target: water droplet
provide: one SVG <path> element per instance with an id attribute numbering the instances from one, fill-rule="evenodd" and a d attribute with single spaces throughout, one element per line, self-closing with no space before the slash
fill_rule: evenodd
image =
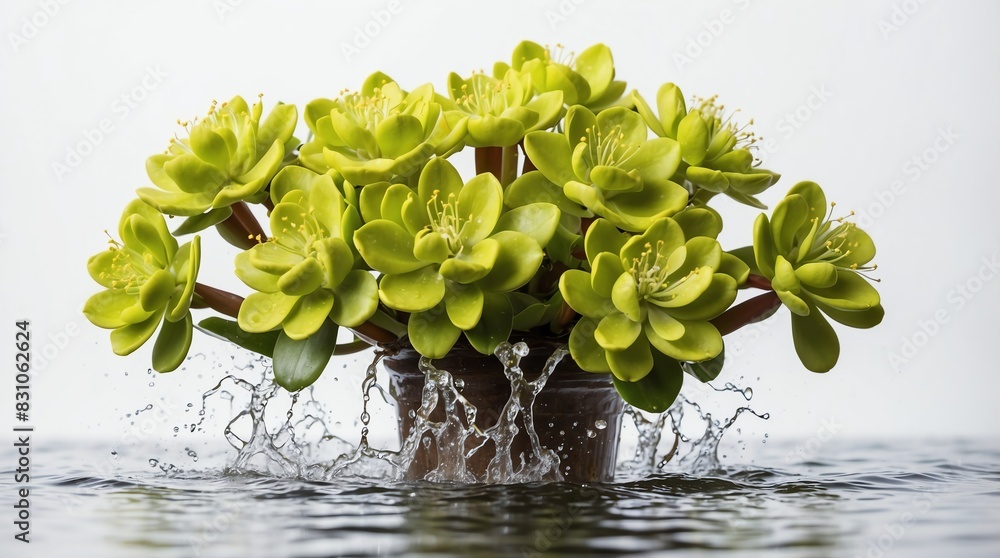
<path id="1" fill-rule="evenodd" d="M 148 383 L 148 387 L 153 388 L 155 384 L 152 381 Z"/>
<path id="2" fill-rule="evenodd" d="M 112 452 L 111 450 L 111 456 L 115 459 L 117 459 L 119 454 L 118 453 L 118 452 L 113 450 Z"/>
<path id="3" fill-rule="evenodd" d="M 159 463 L 157 459 L 149 459 L 149 465 L 152 467 L 156 467 Z"/>
<path id="4" fill-rule="evenodd" d="M 588 439 L 589 438 L 596 438 L 597 434 L 592 430 L 588 429 L 586 431 Z"/>
<path id="5" fill-rule="evenodd" d="M 608 427 L 607 426 L 607 422 L 603 420 L 599 419 L 600 420 L 595 421 L 595 427 L 599 430 L 603 430 Z"/>
<path id="6" fill-rule="evenodd" d="M 752 399 L 753 395 L 753 391 L 751 387 L 748 387 L 744 389 L 744 395 L 745 397 L 748 401 Z"/>

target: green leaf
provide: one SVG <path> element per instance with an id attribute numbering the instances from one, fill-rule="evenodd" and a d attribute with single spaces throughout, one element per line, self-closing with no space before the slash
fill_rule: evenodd
<path id="1" fill-rule="evenodd" d="M 571 166 L 572 149 L 565 135 L 557 133 L 537 131 L 527 134 L 524 141 L 525 151 L 536 168 L 550 181 L 559 186 L 563 186 L 569 181 L 578 179 Z"/>
<path id="2" fill-rule="evenodd" d="M 352 270 L 334 290 L 334 304 L 329 316 L 338 324 L 345 327 L 357 327 L 369 319 L 377 310 L 379 299 L 377 282 L 369 272 L 362 270 Z"/>
<path id="3" fill-rule="evenodd" d="M 295 105 L 278 103 L 270 112 L 264 122 L 260 123 L 257 130 L 257 153 L 262 153 L 266 151 L 277 141 L 283 144 L 289 140 L 294 132 L 297 122 L 297 109 Z"/>
<path id="4" fill-rule="evenodd" d="M 228 183 L 229 179 L 224 173 L 215 167 L 203 161 L 194 154 L 183 154 L 164 163 L 164 171 L 183 192 L 194 194 L 213 192 Z"/>
<path id="5" fill-rule="evenodd" d="M 671 341 L 665 340 L 658 335 L 647 322 L 645 329 L 646 336 L 652 345 L 660 352 L 676 360 L 689 361 L 701 361 L 713 358 L 721 352 L 723 347 L 723 340 L 717 329 L 711 324 L 707 322 L 691 321 L 682 321 L 684 328 L 684 335 L 679 339 Z"/>
<path id="6" fill-rule="evenodd" d="M 279 335 L 274 347 L 273 368 L 276 383 L 290 392 L 296 392 L 314 383 L 323 372 L 336 347 L 338 326 L 327 319 L 316 332 L 306 339 L 296 340 L 289 337 L 283 332 Z"/>
<path id="7" fill-rule="evenodd" d="M 607 298 L 601 296 L 592 288 L 591 274 L 580 270 L 568 270 L 560 276 L 559 289 L 566 303 L 574 310 L 584 316 L 599 320 L 613 311 L 614 307 Z"/>
<path id="8" fill-rule="evenodd" d="M 600 297 L 607 298 L 611 298 L 614 284 L 625 271 L 622 266 L 621 261 L 617 253 L 605 252 L 600 252 L 592 263 L 591 284 L 594 290 Z"/>
<path id="9" fill-rule="evenodd" d="M 710 138 L 710 131 L 699 110 L 693 109 L 679 122 L 677 135 L 677 139 L 680 144 L 682 157 L 689 165 L 696 166 L 702 163 L 707 155 Z"/>
<path id="10" fill-rule="evenodd" d="M 354 237 L 355 244 L 367 264 L 372 268 L 387 274 L 401 274 L 417 270 L 427 265 L 413 256 L 414 238 L 399 225 L 388 220 L 380 219 L 369 222 L 355 232 Z"/>
<path id="11" fill-rule="evenodd" d="M 569 345 L 571 355 L 576 363 L 584 370 L 591 372 L 604 373 L 610 373 L 611 369 L 607 361 L 606 352 L 597 342 L 595 338 L 595 333 L 599 323 L 597 319 L 583 317 L 577 323 L 570 334 Z"/>
<path id="12" fill-rule="evenodd" d="M 512 210 L 502 215 L 497 223 L 496 232 L 508 230 L 522 233 L 532 237 L 543 248 L 548 244 L 555 232 L 560 220 L 560 212 L 557 206 L 549 203 L 532 203 Z"/>
<path id="13" fill-rule="evenodd" d="M 674 84 L 669 82 L 662 85 L 658 91 L 657 96 L 657 107 L 660 122 L 666 137 L 677 138 L 679 125 L 681 121 L 687 114 L 686 104 L 681 89 Z"/>
<path id="14" fill-rule="evenodd" d="M 793 340 L 796 352 L 804 366 L 812 372 L 826 372 L 833 368 L 839 358 L 840 346 L 838 337 L 832 327 L 819 310 L 813 307 L 807 315 L 792 314 L 792 328 Z"/>
<path id="15" fill-rule="evenodd" d="M 423 127 L 419 119 L 413 116 L 404 114 L 396 114 L 389 117 L 379 123 L 376 129 L 376 137 L 383 156 L 394 159 L 405 154 L 421 143 L 424 138 Z"/>
<path id="16" fill-rule="evenodd" d="M 457 256 L 446 259 L 440 266 L 439 272 L 444 277 L 461 284 L 468 284 L 478 281 L 488 275 L 495 265 L 499 256 L 501 249 L 500 243 L 493 239 L 485 239 L 474 246 L 471 251 L 461 253 Z"/>
<path id="17" fill-rule="evenodd" d="M 282 322 L 282 328 L 285 335 L 292 339 L 299 340 L 304 339 L 312 335 L 326 322 L 333 307 L 334 299 L 333 293 L 327 289 L 317 289 L 311 293 L 300 297 L 292 310 Z"/>
<path id="18" fill-rule="evenodd" d="M 880 304 L 868 309 L 855 311 L 842 310 L 828 306 L 818 301 L 814 301 L 817 306 L 831 319 L 849 327 L 867 329 L 878 325 L 884 317 L 884 309 Z"/>
<path id="19" fill-rule="evenodd" d="M 324 280 L 324 268 L 315 257 L 308 257 L 280 276 L 277 282 L 277 288 L 286 295 L 295 296 L 307 295 L 318 289 Z"/>
<path id="20" fill-rule="evenodd" d="M 236 321 L 226 319 L 219 317 L 210 317 L 198 323 L 198 328 L 218 338 L 229 341 L 243 348 L 267 357 L 273 357 L 274 347 L 280 332 L 276 330 L 263 333 L 252 333 L 242 330 Z"/>
<path id="21" fill-rule="evenodd" d="M 607 359 L 612 372 L 616 378 L 631 382 L 640 380 L 650 372 L 654 364 L 649 342 L 645 335 L 638 335 L 632 345 L 622 350 L 606 350 Z"/>
<path id="22" fill-rule="evenodd" d="M 476 325 L 465 332 L 466 337 L 476 350 L 483 354 L 492 354 L 498 344 L 507 340 L 511 333 L 513 317 L 512 305 L 506 295 L 501 293 L 484 293 L 482 316 Z"/>
<path id="23" fill-rule="evenodd" d="M 407 325 L 407 331 L 410 342 L 415 350 L 422 355 L 432 359 L 446 357 L 463 331 L 453 324 L 447 314 L 444 300 L 436 306 L 426 311 L 412 314 Z"/>
<path id="24" fill-rule="evenodd" d="M 483 240 L 493 232 L 503 208 L 503 189 L 496 177 L 490 173 L 482 173 L 470 180 L 462 189 L 458 197 L 457 210 L 462 213 L 462 217 L 474 217 L 465 222 L 459 236 L 464 244 L 473 245 Z"/>
<path id="25" fill-rule="evenodd" d="M 639 322 L 643 321 L 644 315 L 638 294 L 638 287 L 632 274 L 626 272 L 619 276 L 612 288 L 612 300 L 615 308 L 616 308 L 634 321 Z"/>
<path id="26" fill-rule="evenodd" d="M 292 310 L 298 298 L 286 295 L 280 292 L 270 293 L 261 293 L 257 292 L 246 297 L 241 305 L 238 315 L 238 322 L 241 329 L 253 333 L 262 333 L 277 328 Z"/>
<path id="27" fill-rule="evenodd" d="M 170 372 L 179 367 L 187 355 L 193 338 L 192 318 L 189 311 L 182 319 L 174 322 L 164 320 L 154 345 L 152 353 L 152 368 L 158 372 Z"/>
<path id="28" fill-rule="evenodd" d="M 723 369 L 725 358 L 724 349 L 719 355 L 709 360 L 698 362 L 680 362 L 681 368 L 686 372 L 702 382 L 708 382 L 717 378 Z"/>
<path id="29" fill-rule="evenodd" d="M 851 271 L 839 270 L 837 274 L 836 283 L 829 288 L 809 288 L 808 292 L 812 298 L 828 306 L 842 310 L 865 310 L 880 304 L 880 297 L 876 289 L 862 277 Z"/>
<path id="30" fill-rule="evenodd" d="M 589 260 L 592 264 L 600 253 L 606 252 L 618 255 L 625 244 L 629 237 L 617 229 L 612 223 L 605 219 L 598 219 L 592 222 L 585 235 L 585 251 Z"/>
<path id="31" fill-rule="evenodd" d="M 527 235 L 511 231 L 502 231 L 495 234 L 490 238 L 499 243 L 500 250 L 491 271 L 479 283 L 484 290 L 495 292 L 507 292 L 517 289 L 526 283 L 535 275 L 544 256 L 542 249 L 534 239 Z"/>
<path id="32" fill-rule="evenodd" d="M 595 333 L 595 339 L 607 351 L 628 349 L 642 332 L 642 325 L 632 320 L 621 312 L 613 312 L 602 318 Z"/>
<path id="33" fill-rule="evenodd" d="M 88 298 L 84 305 L 83 312 L 87 319 L 98 327 L 109 329 L 116 329 L 138 321 L 142 321 L 148 318 L 154 312 L 143 310 L 139 302 L 138 294 L 128 294 L 122 289 L 108 289 L 97 293 Z"/>
<path id="34" fill-rule="evenodd" d="M 576 58 L 574 67 L 587 81 L 591 87 L 593 97 L 600 96 L 614 78 L 614 66 L 611 51 L 606 45 L 598 43 L 582 51 Z"/>
<path id="35" fill-rule="evenodd" d="M 110 336 L 113 351 L 116 355 L 125 356 L 132 353 L 146 342 L 154 333 L 162 318 L 163 312 L 161 311 L 153 314 L 143 321 L 136 323 L 132 323 L 123 327 L 113 330 Z"/>
<path id="36" fill-rule="evenodd" d="M 204 124 L 195 125 L 191 131 L 189 143 L 192 150 L 198 157 L 213 166 L 223 170 L 228 170 L 232 154 L 225 140 L 208 125 Z"/>
<path id="37" fill-rule="evenodd" d="M 450 321 L 462 330 L 468 330 L 474 327 L 479 321 L 482 315 L 484 306 L 484 295 L 481 289 L 475 284 L 465 285 L 452 282 L 447 285 L 445 297 L 446 308 Z"/>
<path id="38" fill-rule="evenodd" d="M 186 218 L 173 232 L 174 235 L 181 236 L 198 232 L 218 224 L 224 221 L 232 215 L 232 211 L 231 207 L 225 207 L 210 210 L 206 213 Z"/>
<path id="39" fill-rule="evenodd" d="M 677 361 L 653 351 L 653 366 L 649 373 L 637 381 L 633 382 L 623 381 L 617 377 L 613 377 L 614 386 L 623 399 L 632 406 L 648 412 L 657 413 L 665 412 L 674 401 L 679 393 L 683 383 L 683 373 Z"/>
<path id="40" fill-rule="evenodd" d="M 401 274 L 387 274 L 382 277 L 379 287 L 380 298 L 384 304 L 396 310 L 407 312 L 422 312 L 430 310 L 440 303 L 445 294 L 445 284 L 444 279 L 433 264 L 415 270 Z"/>

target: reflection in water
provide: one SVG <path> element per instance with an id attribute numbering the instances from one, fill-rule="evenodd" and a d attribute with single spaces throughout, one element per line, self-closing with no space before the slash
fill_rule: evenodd
<path id="1" fill-rule="evenodd" d="M 530 483 L 510 485 L 469 485 L 419 482 L 378 485 L 360 481 L 309 481 L 217 473 L 163 475 L 158 469 L 119 475 L 115 480 L 73 473 L 40 479 L 37 544 L 31 547 L 52 556 L 333 556 L 590 556 L 657 555 L 664 549 L 689 549 L 692 555 L 757 556 L 865 556 L 870 547 L 909 556 L 995 556 L 1000 546 L 1000 532 L 996 530 L 1000 492 L 1000 452 L 973 443 L 938 444 L 933 451 L 877 444 L 836 449 L 837 459 L 800 465 L 797 470 L 729 468 L 710 476 L 661 473 L 636 481 L 587 486 L 562 483 Z M 86 447 L 44 456 L 49 463 L 68 463 Z M 778 463 L 787 448 L 774 447 L 771 460 Z"/>

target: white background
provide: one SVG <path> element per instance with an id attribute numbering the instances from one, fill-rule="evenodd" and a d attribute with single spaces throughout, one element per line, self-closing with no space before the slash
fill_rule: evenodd
<path id="1" fill-rule="evenodd" d="M 776 440 L 815 436 L 826 428 L 843 440 L 866 437 L 995 436 L 1000 434 L 998 354 L 1000 281 L 982 260 L 1000 260 L 996 172 L 1000 53 L 1000 3 L 897 0 L 822 2 L 719 0 L 707 2 L 605 2 L 578 0 L 519 2 L 420 1 L 376 2 L 157 1 L 153 2 L 11 1 L 0 5 L 0 138 L 0 278 L 0 362 L 13 362 L 14 320 L 31 319 L 38 367 L 34 376 L 32 420 L 46 438 L 119 437 L 125 415 L 166 393 L 180 401 L 194 401 L 226 371 L 226 349 L 216 342 L 198 343 L 208 358 L 148 385 L 149 346 L 126 359 L 111 355 L 107 332 L 90 325 L 80 313 L 83 301 L 98 288 L 85 273 L 86 258 L 106 247 L 103 229 L 115 230 L 121 209 L 146 182 L 144 158 L 164 149 L 178 119 L 203 114 L 211 100 L 264 93 L 268 108 L 277 100 L 299 104 L 357 87 L 372 70 L 384 70 L 408 89 L 428 81 L 442 87 L 450 70 L 465 74 L 505 59 L 522 38 L 580 50 L 598 41 L 611 46 L 620 78 L 652 100 L 661 82 L 675 81 L 688 96 L 717 94 L 767 139 L 764 165 L 784 175 L 762 198 L 772 206 L 798 180 L 817 180 L 845 212 L 853 208 L 876 241 L 886 321 L 871 331 L 838 328 L 844 350 L 837 368 L 824 376 L 807 372 L 794 356 L 786 311 L 759 328 L 727 338 L 730 364 L 720 379 L 754 387 L 754 408 L 771 413 L 771 421 L 746 422 L 744 430 Z M 750 243 L 751 222 L 758 212 L 721 199 L 715 205 L 727 218 L 724 246 L 733 248 Z M 230 273 L 233 251 L 218 243 L 207 244 L 201 281 L 240 290 Z M 13 373 L 9 365 L 0 377 L 0 423 L 13 422 Z M 337 369 L 345 385 L 356 385 L 363 369 Z"/>

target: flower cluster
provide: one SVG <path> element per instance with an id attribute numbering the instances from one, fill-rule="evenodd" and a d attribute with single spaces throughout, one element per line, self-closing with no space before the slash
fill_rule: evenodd
<path id="1" fill-rule="evenodd" d="M 687 99 L 673 82 L 659 88 L 654 107 L 617 77 L 611 49 L 598 43 L 577 54 L 524 41 L 490 72 L 450 73 L 442 93 L 429 83 L 410 88 L 377 71 L 358 88 L 307 103 L 303 112 L 308 141 L 295 139 L 298 113 L 294 105 L 278 103 L 264 120 L 261 102 L 251 107 L 240 97 L 213 106 L 206 117 L 182 124 L 187 136 L 173 139 L 165 153 L 148 158 L 146 169 L 153 186 L 140 189 L 121 217 L 120 242 L 89 260 L 89 273 L 105 290 L 88 299 L 84 313 L 96 326 L 111 329 L 111 346 L 118 355 L 135 351 L 161 326 L 151 357 L 157 371 L 177 369 L 190 347 L 193 324 L 190 308 L 215 310 L 198 328 L 274 359 L 276 381 L 292 392 L 307 386 L 321 374 L 331 355 L 405 342 L 427 358 L 442 358 L 461 342 L 487 355 L 511 337 L 542 336 L 565 340 L 576 363 L 586 371 L 611 374 L 619 393 L 635 407 L 661 412 L 675 400 L 686 371 L 703 382 L 716 378 L 724 361 L 725 336 L 786 306 L 791 316 L 794 348 L 807 369 L 826 372 L 838 361 L 840 343 L 827 318 L 853 328 L 871 328 L 883 319 L 879 296 L 865 275 L 876 252 L 871 238 L 850 221 L 831 217 L 823 190 L 813 182 L 797 183 L 769 214 L 760 214 L 748 245 L 725 249 L 720 242 L 725 205 L 735 202 L 766 210 L 759 196 L 780 179 L 755 157 L 756 136 L 714 97 Z M 212 228 L 240 250 L 233 256 L 235 275 L 248 289 L 244 297 L 199 283 L 200 237 L 179 246 L 176 238 Z M 472 152 L 475 175 L 462 177 L 462 156 Z M 746 289 L 763 289 L 763 294 L 736 303 Z M 163 216 L 184 217 L 171 234 Z"/>

